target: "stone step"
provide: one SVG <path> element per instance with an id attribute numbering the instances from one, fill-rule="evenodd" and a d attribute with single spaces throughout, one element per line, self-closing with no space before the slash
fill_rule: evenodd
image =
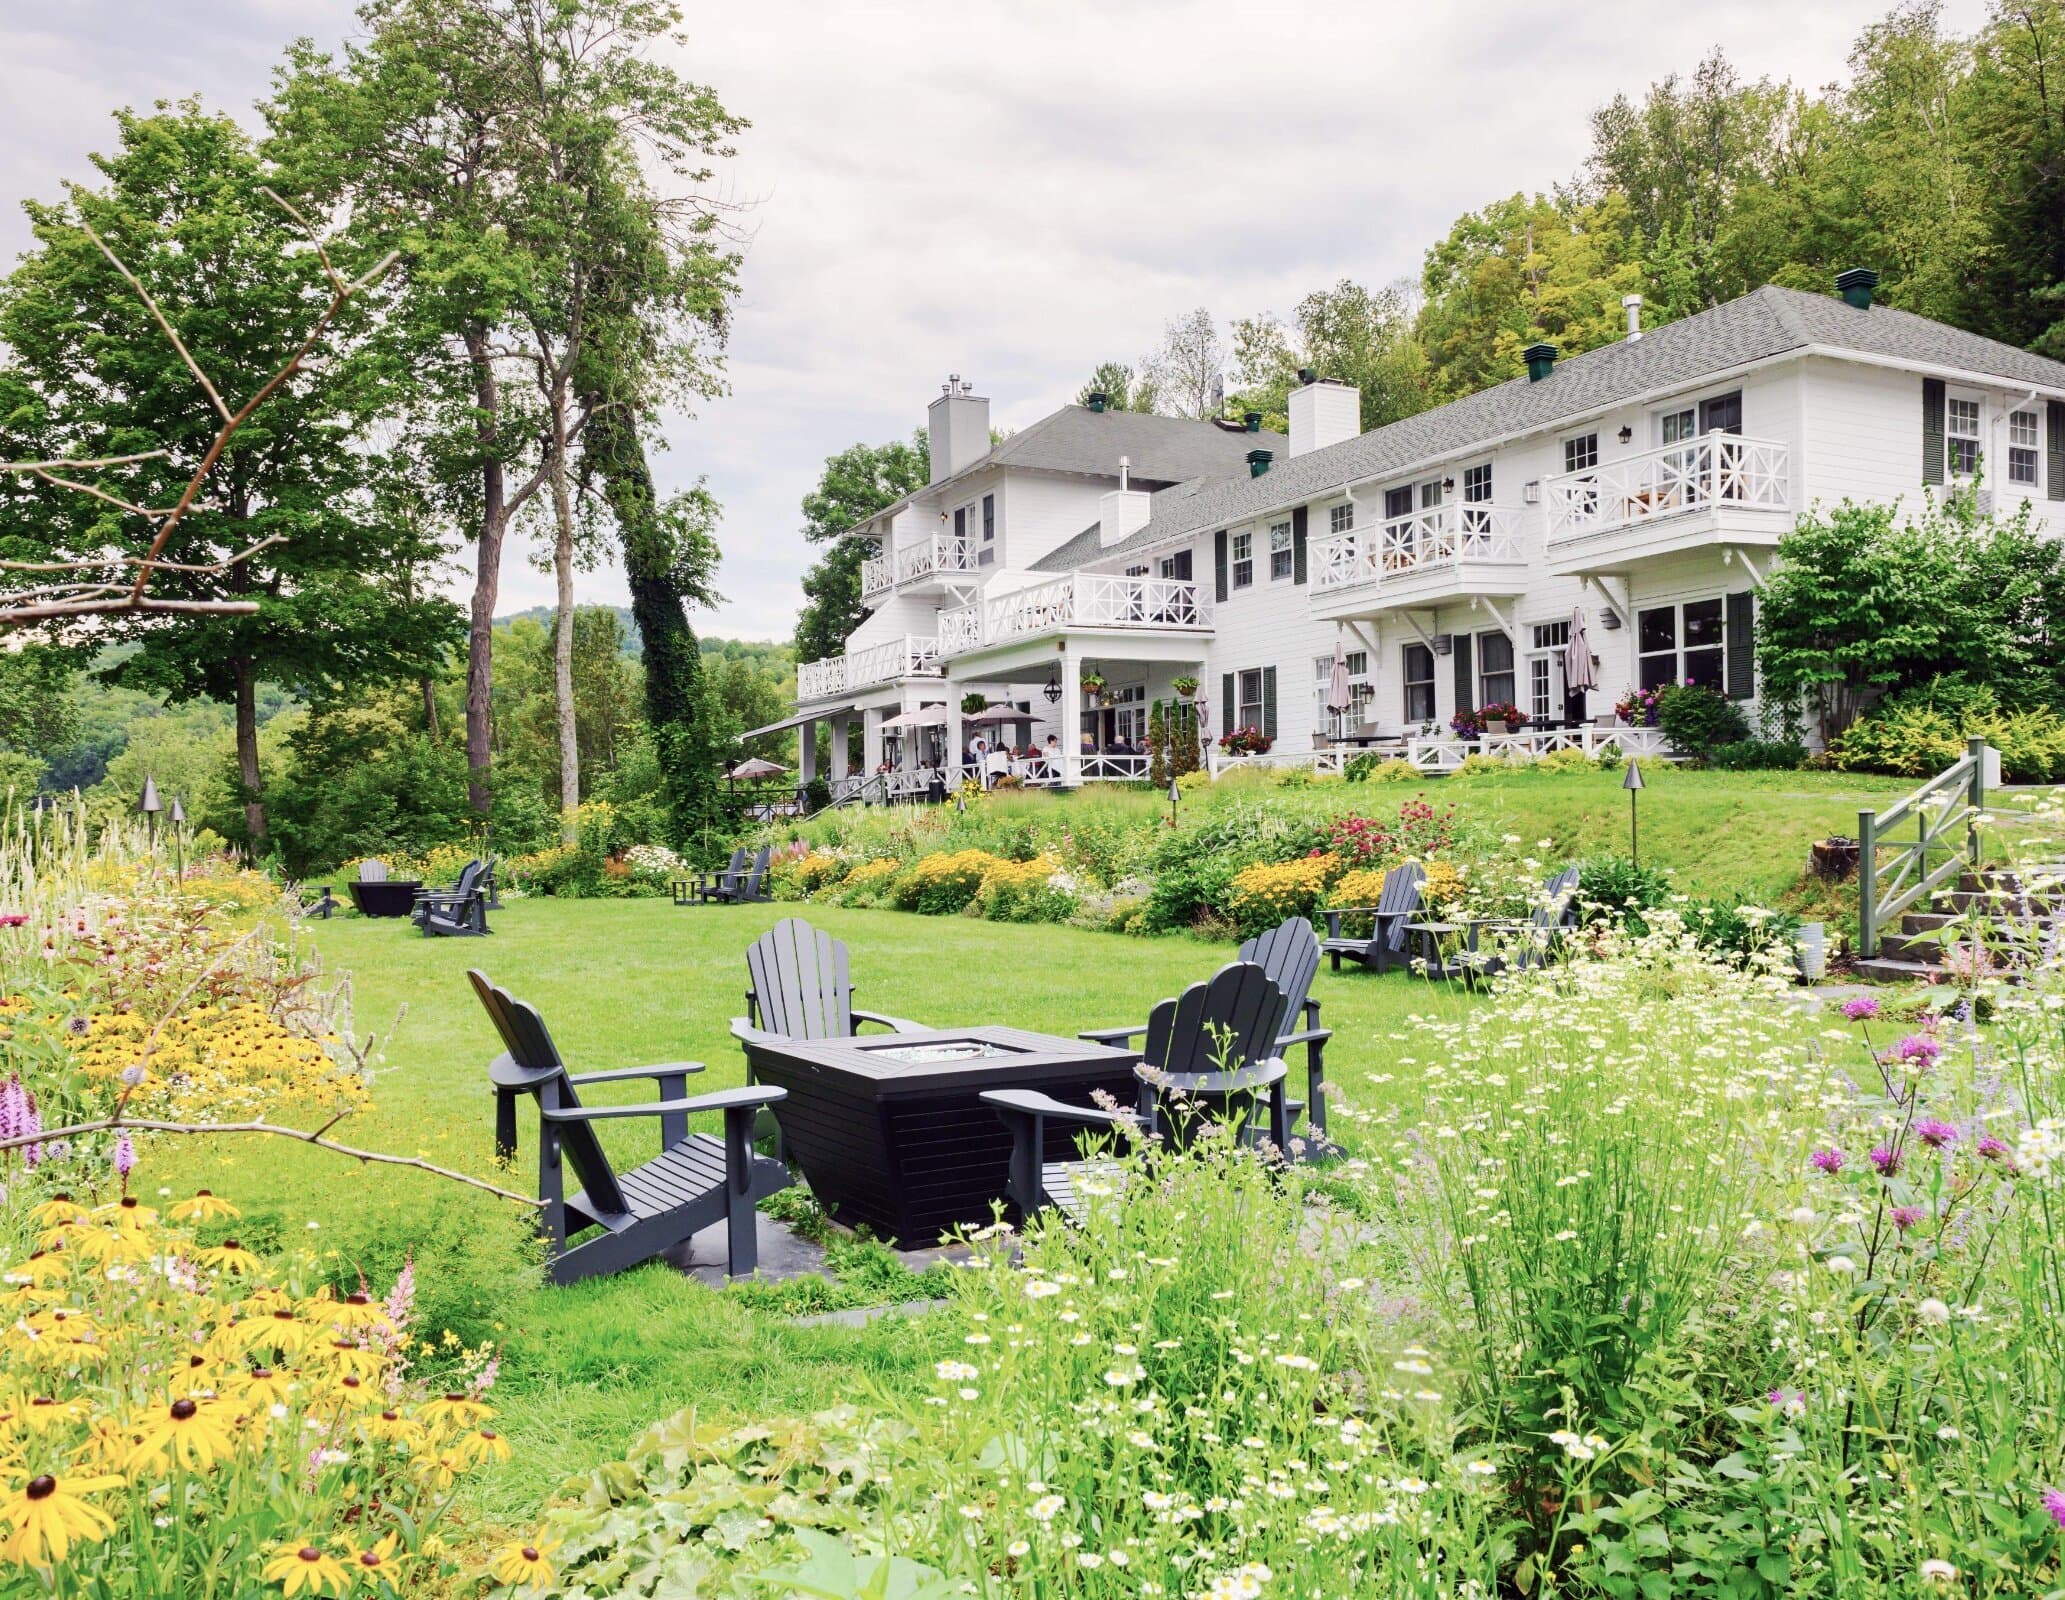
<path id="1" fill-rule="evenodd" d="M 2065 904 L 2058 895 L 1997 894 L 1961 889 L 1935 891 L 1929 898 L 1931 908 L 1938 911 L 1957 911 L 1984 910 L 2000 917 L 2029 915 L 2033 913 L 2052 915 L 2065 911 Z"/>
<path id="2" fill-rule="evenodd" d="M 1855 976 L 1874 982 L 1927 982 L 1939 975 L 1935 966 L 1916 960 L 1881 955 L 1872 959 L 1856 961 L 1852 970 Z"/>

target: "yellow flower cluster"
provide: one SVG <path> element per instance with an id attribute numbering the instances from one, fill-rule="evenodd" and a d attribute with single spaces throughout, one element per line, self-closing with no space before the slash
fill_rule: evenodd
<path id="1" fill-rule="evenodd" d="M 269 1263 L 230 1238 L 203 1247 L 189 1225 L 231 1222 L 235 1207 L 203 1190 L 161 1217 L 133 1197 L 90 1207 L 58 1194 L 30 1210 L 37 1248 L 0 1275 L 0 1564 L 44 1570 L 60 1592 L 179 1593 L 247 1561 L 287 1595 L 339 1596 L 376 1577 L 373 1592 L 411 1592 L 414 1576 L 434 1577 L 439 1545 L 424 1534 L 461 1474 L 510 1456 L 479 1382 L 436 1396 L 406 1378 L 409 1284 L 385 1301 L 305 1285 L 311 1262 Z M 182 1539 L 158 1540 L 152 1520 L 166 1504 L 181 1507 Z"/>
<path id="2" fill-rule="evenodd" d="M 826 852 L 814 851 L 784 864 L 780 871 L 797 889 L 805 893 L 837 882 L 844 872 L 846 864 L 840 857 Z"/>
<path id="3" fill-rule="evenodd" d="M 1015 865 L 989 852 L 978 849 L 965 849 L 960 851 L 940 852 L 921 858 L 907 871 L 907 881 L 921 890 L 965 884 L 971 893 L 992 870 Z"/>
<path id="4" fill-rule="evenodd" d="M 1342 859 L 1334 853 L 1320 853 L 1281 862 L 1254 864 L 1239 871 L 1231 882 L 1228 906 L 1243 924 L 1273 920 L 1313 909 L 1315 903 L 1341 873 Z"/>
<path id="5" fill-rule="evenodd" d="M 1344 906 L 1375 907 L 1380 901 L 1387 873 L 1381 869 L 1355 869 L 1344 874 L 1333 886 L 1331 903 Z"/>
<path id="6" fill-rule="evenodd" d="M 363 1076 L 335 1060 L 325 1047 L 339 1044 L 334 1034 L 316 1040 L 295 1033 L 260 1005 L 247 1001 L 217 1006 L 199 1006 L 166 1018 L 152 1039 L 153 1021 L 134 1012 L 98 1013 L 84 1019 L 84 1032 L 68 1031 L 65 1036 L 78 1066 L 96 1083 L 110 1086 L 141 1065 L 144 1073 L 131 1101 L 133 1107 L 175 1117 L 204 1111 L 211 1121 L 285 1104 L 340 1111 L 364 1109 L 370 1102 Z"/>
<path id="7" fill-rule="evenodd" d="M 1012 893 L 1044 887 L 1057 868 L 1058 862 L 1050 855 L 1043 854 L 1028 861 L 1018 862 L 992 857 L 982 876 L 981 888 L 985 893 L 993 891 Z"/>
<path id="8" fill-rule="evenodd" d="M 861 863 L 840 882 L 841 889 L 850 890 L 879 886 L 898 872 L 900 863 L 892 858 L 878 858 Z"/>
<path id="9" fill-rule="evenodd" d="M 1426 863 L 1426 878 L 1422 888 L 1422 902 L 1431 909 L 1438 910 L 1451 906 L 1462 899 L 1467 889 L 1466 877 L 1461 868 L 1449 861 L 1438 860 Z"/>

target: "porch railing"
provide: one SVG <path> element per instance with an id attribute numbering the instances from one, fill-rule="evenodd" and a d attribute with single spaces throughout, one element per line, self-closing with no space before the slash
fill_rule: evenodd
<path id="1" fill-rule="evenodd" d="M 1972 738 L 1964 758 L 1885 811 L 1859 811 L 1859 948 L 1865 960 L 1877 956 L 1882 927 L 1967 867 L 1979 865 L 1981 848 L 1978 821 L 1985 804 L 1988 747 L 1982 738 Z M 1913 837 L 1893 837 L 1906 824 L 1911 824 Z"/>
<path id="2" fill-rule="evenodd" d="M 864 595 L 875 595 L 888 591 L 894 584 L 894 561 L 888 554 L 867 558 L 862 565 L 862 591 Z"/>
<path id="3" fill-rule="evenodd" d="M 1107 574 L 1074 573 L 1058 579 L 984 599 L 940 614 L 940 653 L 950 654 L 1075 627 L 1167 628 L 1201 630 L 1210 626 L 1209 612 L 1197 584 L 1193 581 Z"/>
<path id="4" fill-rule="evenodd" d="M 1784 443 L 1717 432 L 1610 461 L 1596 468 L 1544 478 L 1546 538 L 1552 544 L 1704 508 L 1733 507 L 1781 512 L 1789 510 L 1788 446 Z"/>
<path id="5" fill-rule="evenodd" d="M 931 636 L 903 636 L 832 658 L 799 665 L 797 695 L 799 702 L 820 699 L 908 677 L 940 676 L 941 672 L 939 641 Z"/>
<path id="6" fill-rule="evenodd" d="M 1592 757 L 1611 747 L 1626 757 L 1671 759 L 1667 740 L 1657 728 L 1587 726 L 1569 729 L 1540 729 L 1469 739 L 1446 736 L 1410 736 L 1393 745 L 1365 748 L 1347 745 L 1331 745 L 1323 749 L 1228 757 L 1214 750 L 1207 759 L 1212 777 L 1238 766 L 1307 767 L 1322 774 L 1344 772 L 1348 763 L 1364 753 L 1405 760 L 1432 776 L 1457 772 L 1471 754 L 1509 760 L 1536 758 L 1556 750 L 1573 749 Z"/>
<path id="7" fill-rule="evenodd" d="M 1452 502 L 1317 542 L 1314 585 L 1320 591 L 1380 583 L 1423 571 L 1475 563 L 1521 564 L 1524 560 L 1517 510 L 1476 503 Z"/>
<path id="8" fill-rule="evenodd" d="M 966 536 L 956 537 L 950 533 L 943 533 L 900 547 L 894 553 L 894 581 L 898 584 L 908 583 L 935 574 L 973 573 L 977 566 L 972 543 Z"/>

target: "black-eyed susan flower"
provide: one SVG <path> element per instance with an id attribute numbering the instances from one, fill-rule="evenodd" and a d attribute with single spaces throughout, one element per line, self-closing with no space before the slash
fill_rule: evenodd
<path id="1" fill-rule="evenodd" d="M 40 1228 L 54 1228 L 66 1223 L 84 1220 L 89 1214 L 87 1208 L 74 1201 L 68 1193 L 59 1193 L 31 1208 L 29 1214 L 31 1221 Z"/>
<path id="2" fill-rule="evenodd" d="M 94 1542 L 106 1537 L 114 1525 L 112 1517 L 83 1497 L 120 1484 L 120 1477 L 60 1478 L 47 1473 L 33 1477 L 0 1503 L 0 1520 L 8 1528 L 0 1549 L 0 1556 L 22 1565 L 47 1566 L 62 1560 L 75 1542 Z"/>
<path id="3" fill-rule="evenodd" d="M 360 1576 L 371 1582 L 385 1578 L 392 1582 L 392 1570 L 401 1541 L 398 1533 L 391 1531 L 374 1544 L 356 1553 L 352 1561 Z"/>
<path id="4" fill-rule="evenodd" d="M 507 1462 L 511 1457 L 511 1448 L 507 1440 L 491 1429 L 481 1428 L 460 1435 L 451 1446 L 452 1452 L 466 1468 L 476 1467 L 485 1461 Z"/>
<path id="5" fill-rule="evenodd" d="M 342 1596 L 354 1583 L 353 1575 L 336 1556 L 314 1544 L 290 1542 L 277 1547 L 263 1569 L 265 1578 L 281 1585 L 284 1595 L 291 1597 L 301 1594 Z"/>
<path id="6" fill-rule="evenodd" d="M 494 1409 L 466 1392 L 447 1392 L 426 1403 L 418 1414 L 427 1426 L 468 1429 L 486 1421 L 494 1415 Z"/>
<path id="7" fill-rule="evenodd" d="M 189 1199 L 173 1205 L 168 1214 L 174 1221 L 203 1223 L 221 1219 L 235 1219 L 241 1216 L 239 1209 L 228 1201 L 212 1194 L 210 1190 L 202 1187 Z"/>
<path id="8" fill-rule="evenodd" d="M 305 1308 L 310 1317 L 321 1325 L 344 1331 L 366 1330 L 384 1325 L 387 1320 L 385 1308 L 364 1292 L 356 1292 L 340 1300 L 318 1299 Z"/>
<path id="9" fill-rule="evenodd" d="M 233 1443 L 224 1422 L 208 1402 L 184 1395 L 152 1413 L 139 1427 L 140 1439 L 128 1463 L 132 1471 L 148 1469 L 166 1462 L 204 1471 L 233 1450 Z"/>
<path id="10" fill-rule="evenodd" d="M 224 1392 L 243 1404 L 261 1409 L 287 1403 L 297 1384 L 292 1374 L 265 1367 L 257 1367 L 229 1378 L 224 1385 Z"/>
<path id="11" fill-rule="evenodd" d="M 259 1267 L 259 1258 L 233 1238 L 223 1240 L 219 1245 L 203 1248 L 196 1252 L 196 1259 L 203 1265 L 215 1271 L 243 1275 L 254 1272 Z"/>
<path id="12" fill-rule="evenodd" d="M 413 1449 L 422 1441 L 422 1429 L 414 1419 L 399 1411 L 389 1408 L 362 1418 L 358 1424 L 361 1435 L 370 1442 L 402 1446 Z"/>
<path id="13" fill-rule="evenodd" d="M 540 1538 L 534 1543 L 509 1545 L 497 1556 L 490 1567 L 491 1575 L 499 1582 L 510 1586 L 543 1588 L 552 1582 L 554 1574 L 549 1558 L 557 1543 Z"/>

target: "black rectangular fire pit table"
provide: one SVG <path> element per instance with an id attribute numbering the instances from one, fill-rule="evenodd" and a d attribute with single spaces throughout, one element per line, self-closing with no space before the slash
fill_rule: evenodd
<path id="1" fill-rule="evenodd" d="M 1033 1088 L 1084 1106 L 1102 1089 L 1128 1109 L 1136 1103 L 1135 1052 L 1003 1026 L 980 1027 L 809 1041 L 759 1033 L 742 1040 L 756 1081 L 789 1091 L 776 1112 L 789 1155 L 821 1202 L 845 1224 L 861 1224 L 902 1245 L 929 1244 L 958 1224 L 986 1224 L 1006 1192 L 1011 1136 L 995 1112 L 978 1102 L 983 1089 Z M 1057 1125 L 1049 1130 L 1047 1160 L 1072 1160 L 1079 1130 Z"/>

